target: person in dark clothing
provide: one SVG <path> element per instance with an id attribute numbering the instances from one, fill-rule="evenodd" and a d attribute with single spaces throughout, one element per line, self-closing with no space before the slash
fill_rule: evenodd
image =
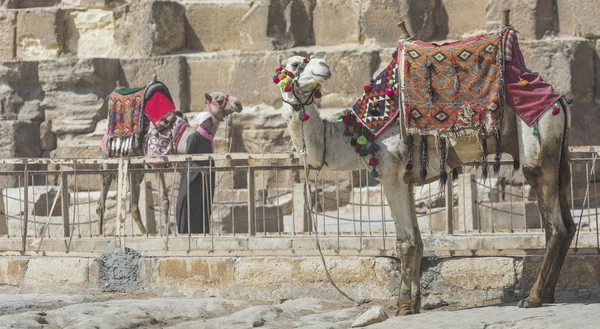
<path id="1" fill-rule="evenodd" d="M 210 233 L 210 220 L 212 204 L 214 195 L 215 179 L 215 173 L 204 173 L 196 171 L 187 171 L 187 162 L 186 165 L 186 170 L 182 170 L 178 197 L 176 207 L 176 215 L 178 232 L 182 234 L 188 233 L 188 224 L 190 233 Z M 198 154 L 213 153 L 214 149 L 212 130 L 214 126 L 214 122 L 210 113 L 202 112 L 197 116 L 198 126 L 196 131 L 187 138 L 186 154 Z M 208 161 L 198 161 L 189 163 L 190 169 L 194 167 L 205 167 L 214 166 L 214 162 Z M 189 178 L 189 191 L 188 188 L 188 176 Z"/>

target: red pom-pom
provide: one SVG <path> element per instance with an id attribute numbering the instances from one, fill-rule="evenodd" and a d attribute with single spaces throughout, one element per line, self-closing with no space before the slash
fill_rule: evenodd
<path id="1" fill-rule="evenodd" d="M 360 153 L 362 147 L 360 145 L 356 145 L 355 147 L 355 151 L 356 153 Z"/>
<path id="2" fill-rule="evenodd" d="M 559 106 L 555 106 L 552 112 L 552 116 L 553 114 L 554 116 L 559 114 L 560 112 L 560 108 Z"/>
<path id="3" fill-rule="evenodd" d="M 374 157 L 372 157 L 369 161 L 369 166 L 373 166 L 372 167 L 379 165 L 379 161 Z"/>
<path id="4" fill-rule="evenodd" d="M 322 93 L 318 91 L 317 90 L 314 94 L 314 97 L 318 99 L 322 97 Z"/>
<path id="5" fill-rule="evenodd" d="M 274 84 L 278 84 L 280 81 L 278 77 L 275 77 L 273 80 Z"/>
<path id="6" fill-rule="evenodd" d="M 311 118 L 310 117 L 310 116 L 305 113 L 303 113 L 302 116 L 302 121 L 306 121 Z"/>
<path id="7" fill-rule="evenodd" d="M 284 90 L 284 92 L 291 92 L 292 90 L 291 86 L 289 85 L 285 85 Z"/>
<path id="8" fill-rule="evenodd" d="M 306 63 L 310 62 L 309 61 L 309 59 L 305 57 L 304 59 L 303 57 L 303 62 Z"/>
<path id="9" fill-rule="evenodd" d="M 394 91 L 391 89 L 387 89 L 385 92 L 387 96 L 391 98 L 392 97 L 394 96 Z"/>
<path id="10" fill-rule="evenodd" d="M 364 88 L 365 93 L 369 93 L 371 91 L 372 87 L 371 85 L 365 85 Z"/>
<path id="11" fill-rule="evenodd" d="M 370 141 L 374 141 L 376 138 L 377 137 L 373 134 L 369 134 L 371 135 L 368 135 L 368 140 Z"/>
<path id="12" fill-rule="evenodd" d="M 283 69 L 283 67 L 281 66 L 276 69 L 276 73 L 280 73 Z"/>
<path id="13" fill-rule="evenodd" d="M 342 118 L 342 122 L 347 125 L 350 121 L 350 116 L 348 115 L 343 115 Z"/>
<path id="14" fill-rule="evenodd" d="M 287 75 L 290 76 L 294 75 L 293 74 L 291 71 L 287 71 Z"/>

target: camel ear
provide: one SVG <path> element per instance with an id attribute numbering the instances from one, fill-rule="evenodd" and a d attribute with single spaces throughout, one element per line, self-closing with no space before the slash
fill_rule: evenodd
<path id="1" fill-rule="evenodd" d="M 211 102 L 212 101 L 212 97 L 207 93 L 205 93 L 205 97 L 207 101 Z"/>
<path id="2" fill-rule="evenodd" d="M 283 54 L 279 54 L 278 58 L 280 65 L 284 67 L 286 66 L 286 61 L 287 63 L 285 56 Z"/>

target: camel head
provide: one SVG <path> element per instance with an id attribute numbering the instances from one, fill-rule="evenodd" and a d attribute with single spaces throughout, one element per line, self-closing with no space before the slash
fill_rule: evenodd
<path id="1" fill-rule="evenodd" d="M 308 58 L 300 56 L 293 56 L 286 59 L 280 54 L 279 61 L 281 66 L 277 69 L 276 74 L 273 78 L 273 82 L 279 86 L 283 95 L 293 91 L 296 95 L 309 94 L 314 92 L 315 98 L 320 98 L 321 84 L 331 77 L 331 72 L 328 64 L 322 59 L 312 57 Z"/>
<path id="2" fill-rule="evenodd" d="M 205 94 L 206 102 L 206 110 L 211 113 L 216 123 L 220 122 L 226 117 L 231 114 L 236 113 L 240 113 L 243 108 L 242 104 L 236 97 L 221 93 L 222 92 L 213 92 Z"/>

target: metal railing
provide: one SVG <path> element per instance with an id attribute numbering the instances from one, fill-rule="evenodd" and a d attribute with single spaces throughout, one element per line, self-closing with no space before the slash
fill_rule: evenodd
<path id="1" fill-rule="evenodd" d="M 129 238 L 160 237 L 167 238 L 187 238 L 190 249 L 194 248 L 191 238 L 204 237 L 212 241 L 231 236 L 309 236 L 314 234 L 312 221 L 306 210 L 303 168 L 297 155 L 292 153 L 250 154 L 231 153 L 206 155 L 180 155 L 157 158 L 93 159 L 3 159 L 0 164 L 5 169 L 0 172 L 0 237 L 21 238 L 21 251 L 27 250 L 28 239 L 60 238 L 70 244 L 75 239 L 104 237 Z M 540 233 L 544 230 L 536 199 L 520 171 L 512 168 L 512 161 L 502 161 L 500 175 L 493 174 L 485 181 L 478 179 L 473 165 L 464 165 L 457 181 L 440 190 L 438 182 L 415 188 L 415 200 L 420 228 L 424 235 L 458 235 L 481 234 Z M 310 191 L 313 202 L 312 210 L 319 234 L 339 239 L 353 236 L 362 244 L 363 238 L 380 238 L 385 248 L 386 239 L 395 237 L 395 227 L 381 184 L 370 178 L 365 170 L 349 172 L 323 172 L 316 178 L 313 171 L 309 178 Z M 569 192 L 569 202 L 573 216 L 581 231 L 598 233 L 598 212 L 595 170 L 598 147 L 572 147 L 573 156 L 571 166 L 573 178 Z M 212 196 L 210 219 L 189 218 L 202 221 L 204 234 L 178 233 L 176 208 L 178 192 L 182 189 L 191 194 L 185 210 L 190 215 L 190 209 L 203 200 L 196 200 L 189 186 L 179 187 L 179 175 L 189 175 L 196 172 L 203 176 L 215 175 L 215 185 L 207 179 Z M 139 208 L 146 231 L 143 235 L 132 219 L 131 176 L 144 173 L 140 188 Z M 102 181 L 107 174 L 117 178 L 107 196 L 103 221 L 96 212 Z M 214 160 L 217 165 L 208 167 L 191 167 L 189 162 Z M 170 204 L 169 211 L 165 213 L 160 197 L 167 194 Z M 165 175 L 168 193 L 155 177 L 159 174 Z M 146 168 L 149 164 L 164 164 L 168 167 Z M 101 169 L 102 165 L 108 165 L 111 169 Z"/>

